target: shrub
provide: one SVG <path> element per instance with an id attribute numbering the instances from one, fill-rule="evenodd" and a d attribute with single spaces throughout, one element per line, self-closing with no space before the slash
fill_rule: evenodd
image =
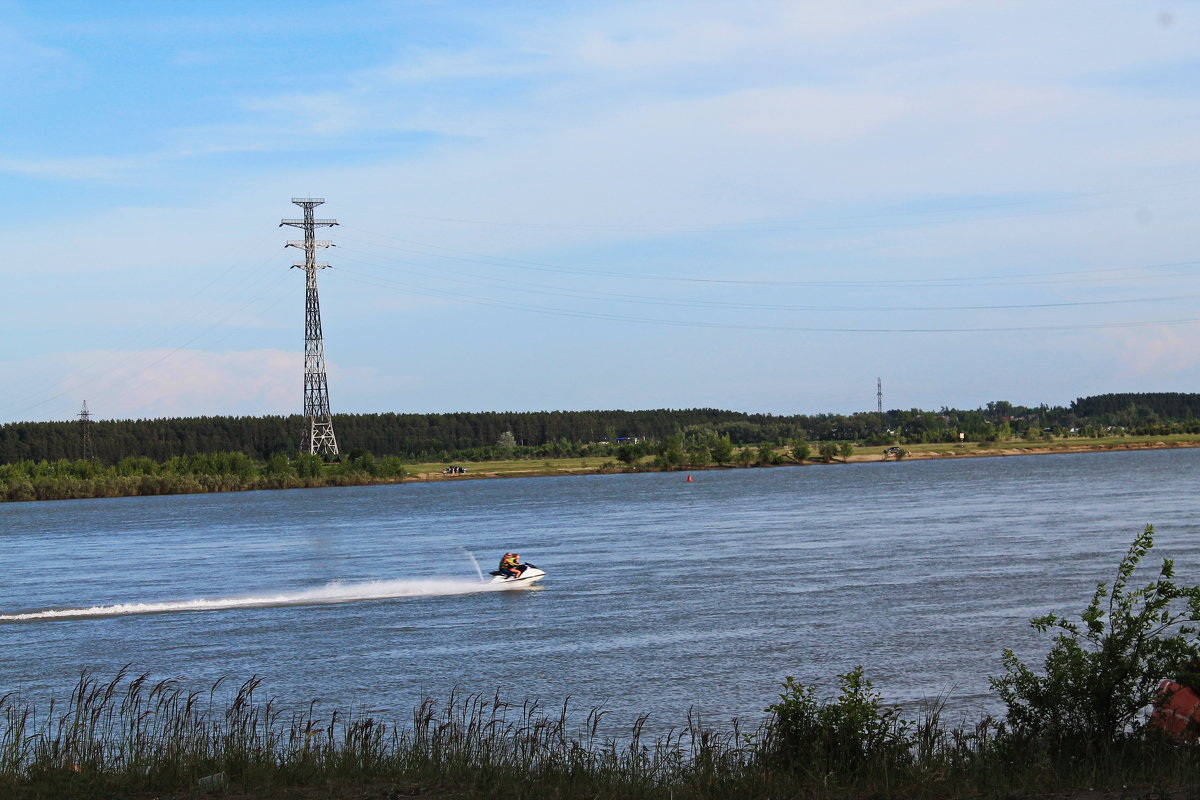
<path id="1" fill-rule="evenodd" d="M 1036 674 L 1009 649 L 1003 651 L 1004 676 L 988 679 L 1007 707 L 1009 725 L 1019 735 L 1039 739 L 1053 749 L 1075 744 L 1090 749 L 1115 742 L 1142 727 L 1141 712 L 1154 701 L 1160 679 L 1178 674 L 1199 656 L 1196 622 L 1200 622 L 1200 586 L 1184 587 L 1175 584 L 1173 561 L 1164 558 L 1158 577 L 1136 591 L 1128 587 L 1139 563 L 1153 547 L 1154 530 L 1150 525 L 1136 538 L 1119 565 L 1111 589 L 1101 581 L 1081 618 L 1082 626 L 1052 613 L 1033 619 L 1030 624 L 1039 632 L 1058 631 L 1044 662 L 1044 674 Z"/>
<path id="2" fill-rule="evenodd" d="M 912 724 L 899 716 L 899 707 L 885 705 L 869 680 L 863 678 L 863 668 L 859 666 L 839 677 L 839 697 L 827 702 L 817 702 L 814 688 L 787 677 L 779 701 L 765 709 L 772 715 L 766 723 L 760 753 L 769 765 L 824 774 L 848 774 L 873 761 L 905 761 L 912 748 Z"/>

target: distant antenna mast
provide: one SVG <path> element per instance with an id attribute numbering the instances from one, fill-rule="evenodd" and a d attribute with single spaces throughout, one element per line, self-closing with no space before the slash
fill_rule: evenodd
<path id="1" fill-rule="evenodd" d="M 87 405 L 86 400 L 84 400 L 79 415 L 82 456 L 83 460 L 90 460 L 94 458 L 90 436 L 91 417 Z"/>
<path id="2" fill-rule="evenodd" d="M 314 208 L 325 201 L 319 198 L 293 198 L 292 202 L 303 209 L 303 219 L 283 219 L 279 225 L 303 228 L 305 238 L 301 241 L 288 241 L 286 247 L 304 248 L 305 262 L 294 264 L 292 268 L 304 268 L 306 276 L 305 360 L 304 395 L 304 415 L 308 421 L 308 453 L 322 456 L 328 460 L 338 457 L 339 452 L 331 418 L 317 284 L 317 269 L 329 268 L 329 264 L 316 262 L 316 248 L 332 247 L 331 241 L 319 241 L 315 239 L 315 228 L 338 225 L 336 220 L 314 220 Z"/>
<path id="3" fill-rule="evenodd" d="M 877 410 L 881 427 L 881 433 L 884 426 L 883 397 L 881 378 L 877 377 Z"/>

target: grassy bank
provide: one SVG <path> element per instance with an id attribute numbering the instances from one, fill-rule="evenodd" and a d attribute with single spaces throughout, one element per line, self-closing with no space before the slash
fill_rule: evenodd
<path id="1" fill-rule="evenodd" d="M 1190 434 L 1175 434 L 1164 436 L 1071 437 L 1032 440 L 1020 439 L 962 444 L 940 443 L 909 444 L 903 446 L 905 459 L 957 458 L 1084 452 L 1102 452 L 1137 449 L 1166 449 L 1180 447 L 1200 447 L 1200 437 Z M 412 480 L 459 480 L 479 478 L 608 473 L 636 471 L 658 471 L 654 456 L 642 456 L 631 465 L 609 458 L 562 458 L 537 461 L 523 460 L 490 461 L 465 464 L 469 471 L 464 475 L 444 475 L 445 464 L 434 462 L 407 464 L 406 469 Z M 709 462 L 677 466 L 670 469 L 681 471 L 722 468 L 813 465 L 882 461 L 896 461 L 894 457 L 885 457 L 886 446 L 854 446 L 852 454 L 846 459 L 836 455 L 830 463 L 814 457 L 798 462 L 788 447 L 769 447 L 770 456 L 764 458 L 761 448 L 753 448 L 753 457 L 720 465 Z"/>

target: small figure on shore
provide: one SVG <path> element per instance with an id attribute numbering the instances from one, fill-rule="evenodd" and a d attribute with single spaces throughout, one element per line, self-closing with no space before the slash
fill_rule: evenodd
<path id="1" fill-rule="evenodd" d="M 500 559 L 498 570 L 502 573 L 509 577 L 516 577 L 521 574 L 523 566 L 520 562 L 520 556 L 516 553 L 508 552 Z"/>

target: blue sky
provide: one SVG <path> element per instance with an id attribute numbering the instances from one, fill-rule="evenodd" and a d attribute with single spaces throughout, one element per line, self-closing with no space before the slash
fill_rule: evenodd
<path id="1" fill-rule="evenodd" d="M 871 410 L 880 376 L 888 408 L 976 407 L 990 400 L 1058 404 L 1106 391 L 1200 391 L 1200 5 L 1181 2 L 659 2 L 491 3 L 375 2 L 0 2 L 0 186 L 7 330 L 0 421 L 71 419 L 85 399 L 97 418 L 298 413 L 302 399 L 304 284 L 279 219 L 298 215 L 291 197 L 325 197 L 318 215 L 338 219 L 320 282 L 332 407 L 338 412 L 710 407 L 785 414 Z"/>

